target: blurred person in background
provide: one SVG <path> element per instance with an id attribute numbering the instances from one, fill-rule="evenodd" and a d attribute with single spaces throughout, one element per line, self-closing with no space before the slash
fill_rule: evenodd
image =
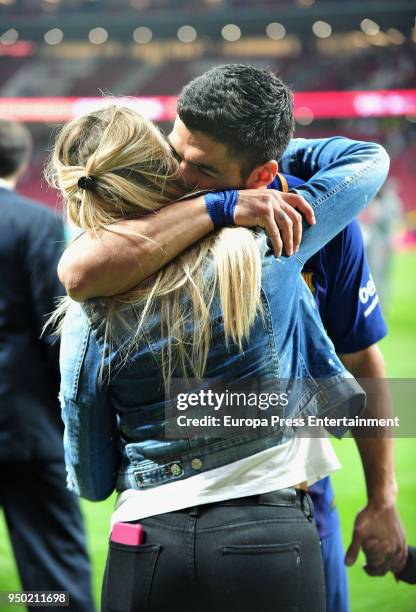
<path id="1" fill-rule="evenodd" d="M 394 179 L 390 178 L 382 188 L 370 205 L 360 217 L 360 224 L 363 230 L 364 240 L 372 275 L 368 287 L 364 286 L 360 291 L 360 299 L 364 307 L 371 307 L 374 295 L 376 295 L 376 287 L 383 309 L 387 311 L 390 295 L 390 281 L 394 248 L 394 235 L 402 218 L 402 204 L 396 190 Z"/>
<path id="2" fill-rule="evenodd" d="M 76 612 L 91 612 L 94 608 L 91 592 L 89 564 L 82 518 L 77 497 L 66 489 L 63 444 L 63 427 L 58 399 L 59 383 L 59 346 L 47 336 L 40 338 L 47 316 L 55 307 L 55 298 L 64 293 L 55 270 L 64 246 L 63 219 L 42 205 L 22 197 L 15 190 L 16 184 L 25 171 L 31 155 L 32 143 L 29 131 L 21 124 L 0 119 L 0 454 L 0 500 L 14 553 L 22 587 L 26 591 L 69 591 L 69 610 Z"/>
<path id="3" fill-rule="evenodd" d="M 179 96 L 178 113 L 169 141 L 188 185 L 201 189 L 248 188 L 278 165 L 272 154 L 279 134 L 275 125 L 285 121 L 283 108 L 275 108 L 276 101 L 266 94 L 261 84 L 265 72 L 247 66 L 229 65 L 215 68 L 190 82 Z M 117 224 L 120 229 L 150 237 L 149 241 L 123 237 L 110 232 L 86 233 L 70 246 L 60 263 L 61 278 L 72 297 L 80 301 L 93 297 L 113 295 L 133 287 L 212 229 L 204 204 L 190 201 L 170 206 L 154 215 Z M 373 309 L 368 317 L 360 298 L 360 289 L 371 281 L 359 224 L 355 221 L 304 264 L 304 275 L 314 295 L 323 323 L 343 362 L 355 377 L 382 379 L 386 377 L 384 362 L 377 344 L 387 330 L 375 293 L 372 297 Z M 354 563 L 365 540 L 377 538 L 376 548 L 383 553 L 366 570 L 383 573 L 403 566 L 406 553 L 403 530 L 396 506 L 397 489 L 394 465 L 393 440 L 386 438 L 368 439 L 355 436 L 364 469 L 368 497 L 367 506 L 356 516 L 353 538 L 346 557 L 347 565 Z M 344 612 L 349 609 L 347 582 L 339 519 L 330 480 L 326 477 L 310 489 L 323 551 L 327 594 L 327 609 L 332 612 Z M 283 241 L 287 255 L 293 253 L 293 242 L 287 238 L 299 220 L 284 200 L 290 193 L 275 194 L 282 206 L 276 215 L 259 202 L 255 224 L 264 226 L 271 237 L 276 255 L 280 255 Z M 325 155 L 314 155 L 315 148 L 325 150 L 322 141 L 305 141 L 299 138 L 301 153 L 285 152 L 279 163 L 280 170 L 307 182 L 317 171 L 324 182 Z M 258 192 L 240 191 L 238 201 L 247 213 L 259 197 Z M 274 181 L 270 174 L 271 189 L 286 189 L 285 180 Z M 391 414 L 388 392 L 382 390 L 385 401 L 383 416 Z M 373 416 L 371 399 L 367 416 Z M 340 159 L 335 164 L 341 166 L 344 160 Z M 327 183 L 329 191 L 335 187 Z M 308 182 L 303 187 L 308 192 Z"/>

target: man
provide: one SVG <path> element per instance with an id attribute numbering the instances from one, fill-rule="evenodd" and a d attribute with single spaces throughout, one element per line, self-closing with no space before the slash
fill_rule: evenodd
<path id="1" fill-rule="evenodd" d="M 90 571 L 81 516 L 77 498 L 67 490 L 62 438 L 63 430 L 58 399 L 59 381 L 58 350 L 47 337 L 40 338 L 46 315 L 54 309 L 54 299 L 64 292 L 55 272 L 63 244 L 63 224 L 61 219 L 43 206 L 19 196 L 15 190 L 16 183 L 27 167 L 32 147 L 30 134 L 24 125 L 0 119 L 0 208 L 1 214 L 0 237 L 0 499 L 14 552 L 23 591 L 69 591 L 69 609 L 75 612 L 90 612 L 94 610 L 90 582 Z"/>
<path id="2" fill-rule="evenodd" d="M 280 193 L 273 189 L 279 159 L 288 144 L 293 129 L 288 119 L 291 102 L 281 81 L 269 72 L 248 67 L 231 65 L 215 68 L 188 84 L 181 93 L 178 104 L 178 116 L 169 138 L 172 149 L 178 159 L 183 176 L 190 186 L 202 189 L 241 188 L 234 214 L 234 225 L 261 225 L 268 232 L 276 256 L 280 256 L 283 246 L 287 256 L 296 254 L 302 232 L 302 218 L 298 211 L 304 212 L 308 221 L 313 222 L 310 209 L 296 194 Z M 130 238 L 104 232 L 97 236 L 85 234 L 70 247 L 60 262 L 59 273 L 70 295 L 81 301 L 94 296 L 119 293 L 144 279 L 191 244 L 214 228 L 202 197 L 165 207 L 155 215 L 118 224 L 115 229 L 130 232 Z M 365 257 L 362 247 L 362 238 L 355 225 L 333 240 L 333 244 L 310 261 L 307 272 L 322 314 L 324 305 L 329 308 L 336 342 L 346 364 L 356 377 L 385 377 L 383 359 L 374 343 L 386 333 L 376 302 L 373 320 L 355 322 L 354 316 L 361 317 L 362 311 L 357 309 L 358 291 L 362 281 L 367 282 Z M 353 563 L 368 539 L 374 548 L 369 553 L 368 573 L 402 568 L 405 557 L 404 536 L 395 505 L 397 492 L 391 439 L 357 439 L 367 482 L 368 504 L 356 519 L 353 540 L 347 555 L 347 563 Z M 332 509 L 333 496 L 327 480 L 315 488 L 314 497 L 317 520 L 324 543 L 323 549 L 328 589 L 328 609 L 340 612 L 348 609 L 343 554 L 336 511 Z M 325 160 L 325 144 L 303 141 L 296 147 L 290 147 L 280 162 L 282 171 L 308 180 L 312 175 L 318 176 L 329 192 L 340 187 L 329 179 L 319 160 Z M 348 343 L 347 332 L 352 325 L 352 335 L 361 336 L 363 328 L 371 327 L 375 317 L 378 322 L 376 331 L 364 334 L 364 343 Z M 347 168 L 347 159 L 338 158 L 332 164 L 332 168 Z M 345 305 L 346 298 L 349 302 L 348 315 L 340 316 L 339 301 Z M 308 183 L 297 189 L 308 199 Z M 272 187 L 267 192 L 255 189 L 265 183 Z M 325 276 L 327 265 L 333 270 L 329 277 Z M 313 148 L 319 148 L 320 154 L 312 156 Z M 133 239 L 132 233 L 149 237 Z M 342 281 L 343 274 L 349 281 L 344 288 Z M 360 261 L 355 265 L 357 253 Z"/>

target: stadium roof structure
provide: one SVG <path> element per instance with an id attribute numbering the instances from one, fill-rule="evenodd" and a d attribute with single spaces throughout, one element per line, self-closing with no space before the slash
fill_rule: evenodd
<path id="1" fill-rule="evenodd" d="M 414 1 L 410 0 L 376 0 L 369 2 L 353 0 L 346 2 L 322 1 L 306 6 L 277 2 L 265 5 L 258 3 L 243 3 L 236 6 L 225 5 L 195 9 L 167 6 L 162 10 L 135 10 L 126 6 L 116 9 L 111 5 L 88 2 L 90 9 L 85 11 L 82 6 L 73 10 L 42 12 L 27 12 L 18 5 L 7 8 L 15 10 L 1 10 L 1 29 L 5 31 L 12 28 L 18 31 L 20 40 L 42 41 L 46 30 L 59 27 L 64 30 L 66 40 L 75 40 L 86 39 L 91 28 L 100 27 L 107 29 L 110 40 L 126 41 L 126 37 L 131 39 L 132 29 L 142 25 L 151 29 L 156 39 L 167 39 L 176 37 L 177 29 L 186 24 L 195 28 L 198 34 L 220 39 L 222 27 L 226 24 L 236 24 L 242 31 L 243 36 L 254 36 L 263 35 L 269 22 L 281 22 L 288 32 L 304 36 L 313 36 L 312 25 L 319 19 L 329 22 L 335 33 L 358 29 L 361 21 L 366 18 L 374 19 L 381 29 L 396 28 L 407 34 L 415 27 Z"/>

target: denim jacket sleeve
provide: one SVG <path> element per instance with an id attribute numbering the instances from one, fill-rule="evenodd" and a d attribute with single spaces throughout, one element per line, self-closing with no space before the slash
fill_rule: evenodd
<path id="1" fill-rule="evenodd" d="M 309 181 L 294 190 L 305 198 L 314 209 L 317 225 L 310 227 L 304 222 L 303 236 L 299 251 L 296 257 L 301 265 L 351 222 L 365 206 L 369 204 L 386 179 L 389 168 L 389 158 L 383 147 L 375 143 L 354 141 L 341 137 L 335 137 L 328 139 L 293 139 L 286 150 L 280 164 L 280 170 Z"/>
<path id="2" fill-rule="evenodd" d="M 105 500 L 114 491 L 119 460 L 119 454 L 117 446 L 117 420 L 115 411 L 112 405 L 108 385 L 99 383 L 99 371 L 101 364 L 101 355 L 100 348 L 96 340 L 94 331 L 80 305 L 73 303 L 66 315 L 62 336 L 60 357 L 61 383 L 60 397 L 63 421 L 65 426 L 64 435 L 65 460 L 67 472 L 67 487 L 80 496 L 93 501 Z"/>

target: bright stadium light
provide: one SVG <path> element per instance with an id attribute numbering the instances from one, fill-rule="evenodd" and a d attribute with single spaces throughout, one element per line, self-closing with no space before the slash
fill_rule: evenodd
<path id="1" fill-rule="evenodd" d="M 234 42 L 240 39 L 241 35 L 241 30 L 237 25 L 233 24 L 228 24 L 223 27 L 221 32 L 222 36 L 226 41 L 230 42 Z"/>
<path id="2" fill-rule="evenodd" d="M 361 22 L 360 26 L 363 32 L 368 35 L 374 35 L 378 34 L 380 30 L 380 26 L 375 22 L 370 19 L 366 18 L 361 21 Z"/>
<path id="3" fill-rule="evenodd" d="M 296 109 L 295 116 L 296 122 L 301 125 L 306 126 L 310 125 L 313 121 L 314 119 L 314 115 L 312 111 L 309 107 L 300 107 Z"/>
<path id="4" fill-rule="evenodd" d="M 195 41 L 197 37 L 197 32 L 195 28 L 191 26 L 187 25 L 184 25 L 179 28 L 177 32 L 177 38 L 182 42 L 186 43 L 190 43 Z"/>
<path id="5" fill-rule="evenodd" d="M 135 29 L 133 33 L 133 38 L 136 43 L 141 44 L 145 44 L 151 41 L 153 35 L 151 29 L 148 29 L 150 28 L 144 26 L 140 26 Z"/>
<path id="6" fill-rule="evenodd" d="M 64 35 L 61 29 L 57 28 L 52 28 L 44 34 L 44 39 L 46 43 L 50 45 L 54 45 L 58 44 L 63 41 Z"/>
<path id="7" fill-rule="evenodd" d="M 401 32 L 395 28 L 389 28 L 386 32 L 386 33 L 390 40 L 393 44 L 397 44 L 399 45 L 404 43 L 406 39 L 402 32 Z"/>
<path id="8" fill-rule="evenodd" d="M 15 43 L 18 39 L 19 35 L 16 29 L 9 29 L 2 34 L 0 38 L 0 42 L 5 45 L 10 45 Z"/>
<path id="9" fill-rule="evenodd" d="M 320 20 L 318 20 L 313 24 L 312 29 L 312 30 L 315 35 L 316 36 L 320 38 L 327 38 L 331 36 L 332 32 L 332 28 L 330 24 L 324 21 Z"/>
<path id="10" fill-rule="evenodd" d="M 284 38 L 286 34 L 286 30 L 285 27 L 280 23 L 274 22 L 267 25 L 266 29 L 266 33 L 268 37 L 274 40 L 280 40 Z"/>
<path id="11" fill-rule="evenodd" d="M 351 36 L 351 40 L 353 45 L 359 48 L 366 48 L 370 46 L 368 39 L 365 34 L 361 31 L 354 31 Z"/>
<path id="12" fill-rule="evenodd" d="M 60 4 L 61 0 L 43 0 L 41 7 L 43 11 L 47 12 L 51 12 L 55 10 L 56 10 L 57 6 Z"/>
<path id="13" fill-rule="evenodd" d="M 101 27 L 97 27 L 90 30 L 90 31 L 88 36 L 89 40 L 92 44 L 98 45 L 102 44 L 106 42 L 108 38 L 108 31 Z"/>
<path id="14" fill-rule="evenodd" d="M 148 0 L 130 0 L 130 4 L 133 9 L 142 10 L 149 8 L 150 1 Z"/>

